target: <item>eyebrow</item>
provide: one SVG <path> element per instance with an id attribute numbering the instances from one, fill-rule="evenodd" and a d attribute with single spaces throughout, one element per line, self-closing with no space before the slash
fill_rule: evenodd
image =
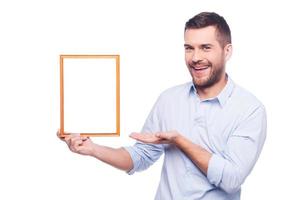
<path id="1" fill-rule="evenodd" d="M 206 44 L 202 44 L 198 46 L 202 48 L 205 47 L 212 47 L 213 45 L 208 43 Z M 193 46 L 188 44 L 184 44 L 184 47 L 192 47 L 195 48 Z"/>
<path id="2" fill-rule="evenodd" d="M 210 44 L 202 44 L 199 46 L 204 47 L 210 47 L 214 45 Z"/>
<path id="3" fill-rule="evenodd" d="M 186 46 L 190 46 L 192 45 L 186 44 L 183 45 Z"/>

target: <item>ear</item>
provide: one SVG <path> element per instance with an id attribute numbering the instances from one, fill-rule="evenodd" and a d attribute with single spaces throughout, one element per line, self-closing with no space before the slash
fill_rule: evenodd
<path id="1" fill-rule="evenodd" d="M 227 62 L 230 58 L 232 54 L 232 44 L 227 44 L 224 48 L 225 55 L 225 59 Z"/>

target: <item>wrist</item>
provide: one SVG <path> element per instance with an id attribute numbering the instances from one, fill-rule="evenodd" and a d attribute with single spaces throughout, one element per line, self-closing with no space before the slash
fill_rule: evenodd
<path id="1" fill-rule="evenodd" d="M 94 143 L 92 143 L 90 147 L 90 154 L 89 155 L 93 157 L 98 157 L 97 153 L 98 151 L 97 152 L 98 146 L 98 145 Z"/>
<path id="2" fill-rule="evenodd" d="M 176 131 L 174 136 L 172 140 L 175 145 L 177 145 L 180 141 L 182 137 L 181 134 L 180 134 Z"/>

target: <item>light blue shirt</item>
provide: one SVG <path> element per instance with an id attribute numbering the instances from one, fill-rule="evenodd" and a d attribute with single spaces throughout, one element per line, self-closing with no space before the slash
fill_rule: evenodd
<path id="1" fill-rule="evenodd" d="M 160 182 L 155 199 L 158 200 L 226 200 L 240 200 L 241 186 L 251 171 L 255 164 L 262 149 L 266 136 L 266 114 L 265 109 L 261 102 L 250 93 L 237 85 L 229 78 L 226 85 L 219 95 L 214 98 L 203 100 L 199 98 L 194 86 L 191 82 L 168 89 L 161 94 L 148 117 L 142 130 L 143 133 L 153 133 L 161 131 L 168 131 L 175 130 L 187 138 L 194 143 L 200 145 L 213 155 L 209 162 L 207 175 L 201 172 L 185 154 L 174 145 L 166 144 L 161 144 L 157 145 L 138 142 L 133 147 L 124 147 L 129 153 L 133 161 L 134 167 L 127 173 L 132 174 L 137 171 L 141 171 L 146 169 L 160 157 L 162 153 L 165 153 Z"/>

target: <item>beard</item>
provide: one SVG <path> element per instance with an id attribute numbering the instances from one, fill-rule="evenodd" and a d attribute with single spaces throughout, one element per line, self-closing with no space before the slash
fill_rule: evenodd
<path id="1" fill-rule="evenodd" d="M 189 69 L 192 76 L 193 81 L 194 85 L 197 89 L 203 89 L 208 88 L 219 82 L 222 77 L 222 76 L 224 73 L 225 69 L 224 65 L 213 66 L 212 63 L 208 62 L 206 65 L 210 68 L 210 72 L 208 76 L 205 78 L 199 78 L 193 75 L 192 71 L 191 73 L 192 68 L 196 65 L 198 65 L 198 63 L 195 63 L 189 64 Z"/>

